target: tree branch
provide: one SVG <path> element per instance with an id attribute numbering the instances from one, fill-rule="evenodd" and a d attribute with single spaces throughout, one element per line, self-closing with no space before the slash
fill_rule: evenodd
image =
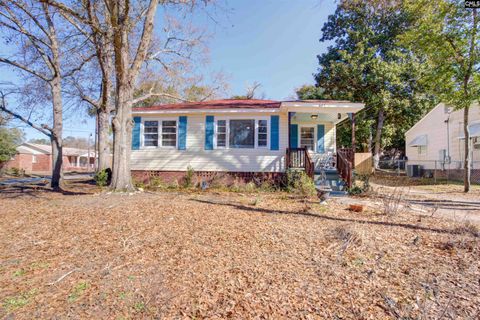
<path id="1" fill-rule="evenodd" d="M 178 100 L 184 102 L 193 102 L 193 101 L 186 99 L 182 98 L 178 96 L 166 93 L 158 93 L 150 92 L 140 97 L 136 98 L 131 101 L 133 105 L 152 97 L 166 97 Z"/>
<path id="2" fill-rule="evenodd" d="M 74 10 L 63 4 L 53 0 L 40 0 L 40 2 L 47 4 L 56 8 L 74 17 L 82 23 L 91 27 L 96 32 L 102 33 L 102 31 L 99 26 L 95 24 L 93 20 L 84 17 L 80 14 Z"/>
<path id="3" fill-rule="evenodd" d="M 145 60 L 150 42 L 154 25 L 153 22 L 158 4 L 158 0 L 150 0 L 150 2 L 146 15 L 144 22 L 141 38 L 140 42 L 136 51 L 136 54 L 129 73 L 131 78 L 135 78 L 138 73 L 141 66 Z"/>
<path id="4" fill-rule="evenodd" d="M 39 126 L 33 123 L 28 119 L 15 112 L 12 111 L 6 108 L 5 98 L 5 94 L 3 92 L 1 93 L 0 93 L 2 101 L 1 105 L 0 106 L 0 110 L 14 117 L 14 118 L 18 119 L 27 124 L 33 128 L 50 137 L 52 136 L 52 129 L 45 125 Z"/>
<path id="5" fill-rule="evenodd" d="M 22 64 L 15 61 L 0 57 L 0 62 L 1 62 L 14 66 L 23 70 L 47 82 L 52 80 L 53 79 L 46 76 Z"/>

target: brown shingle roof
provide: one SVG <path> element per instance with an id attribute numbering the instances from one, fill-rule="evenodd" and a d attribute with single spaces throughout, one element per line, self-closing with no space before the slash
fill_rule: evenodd
<path id="1" fill-rule="evenodd" d="M 247 109 L 270 108 L 279 108 L 281 103 L 282 102 L 270 100 L 247 99 L 243 100 L 239 99 L 224 99 L 222 100 L 216 100 L 197 102 L 185 103 L 167 104 L 148 107 L 143 107 L 133 108 L 133 111 L 164 110 L 171 110 L 194 109 Z"/>

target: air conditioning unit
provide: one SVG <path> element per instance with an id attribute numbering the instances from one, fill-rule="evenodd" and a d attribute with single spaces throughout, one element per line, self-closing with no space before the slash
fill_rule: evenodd
<path id="1" fill-rule="evenodd" d="M 410 177 L 420 177 L 422 176 L 422 172 L 423 168 L 421 165 L 407 165 L 407 175 Z"/>

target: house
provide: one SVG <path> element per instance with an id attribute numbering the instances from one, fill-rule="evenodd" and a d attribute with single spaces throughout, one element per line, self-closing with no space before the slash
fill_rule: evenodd
<path id="1" fill-rule="evenodd" d="M 323 168 L 340 166 L 343 174 L 349 164 L 344 164 L 347 160 L 352 162 L 352 153 L 341 154 L 338 161 L 336 142 L 336 124 L 364 108 L 364 104 L 345 101 L 310 100 L 297 101 L 246 100 L 227 99 L 201 102 L 172 104 L 134 108 L 133 113 L 134 125 L 133 129 L 131 163 L 132 175 L 138 179 L 147 179 L 151 176 L 159 176 L 165 179 L 180 179 L 190 167 L 203 179 L 208 180 L 220 175 L 249 180 L 260 177 L 276 180 L 281 178 L 287 169 L 297 167 L 306 170 L 312 177 Z"/>
<path id="2" fill-rule="evenodd" d="M 15 168 L 24 170 L 26 173 L 43 174 L 50 174 L 52 170 L 52 153 L 51 146 L 47 145 L 31 143 L 23 143 L 17 147 L 17 153 L 12 159 L 5 164 L 4 168 L 8 169 Z M 63 171 L 93 171 L 94 168 L 95 158 L 94 150 L 89 150 L 91 151 L 80 149 L 63 147 Z"/>
<path id="3" fill-rule="evenodd" d="M 434 169 L 448 173 L 453 178 L 461 180 L 463 178 L 464 144 L 465 138 L 463 124 L 464 110 L 454 110 L 450 106 L 440 103 L 427 114 L 411 128 L 405 133 L 406 149 L 406 155 L 408 159 L 408 165 L 420 166 L 419 171 L 429 172 Z M 472 181 L 480 182 L 480 108 L 478 104 L 473 104 L 469 110 L 469 126 L 472 166 Z"/>

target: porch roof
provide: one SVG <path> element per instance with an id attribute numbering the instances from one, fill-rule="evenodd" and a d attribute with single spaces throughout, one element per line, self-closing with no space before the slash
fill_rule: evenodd
<path id="1" fill-rule="evenodd" d="M 296 100 L 294 101 L 285 101 L 281 103 L 281 110 L 285 111 L 294 112 L 319 113 L 339 113 L 343 114 L 350 113 L 356 113 L 363 109 L 365 105 L 362 103 L 357 103 L 348 101 L 334 100 Z"/>
<path id="2" fill-rule="evenodd" d="M 253 112 L 265 112 L 270 113 L 289 112 L 324 113 L 331 113 L 335 114 L 340 113 L 344 114 L 349 113 L 355 113 L 363 109 L 364 103 L 354 103 L 347 101 L 323 100 L 314 100 L 280 101 L 249 99 L 225 99 L 223 100 L 215 100 L 198 102 L 186 103 L 167 104 L 148 107 L 137 107 L 132 110 L 133 114 L 181 113 L 230 113 Z"/>

